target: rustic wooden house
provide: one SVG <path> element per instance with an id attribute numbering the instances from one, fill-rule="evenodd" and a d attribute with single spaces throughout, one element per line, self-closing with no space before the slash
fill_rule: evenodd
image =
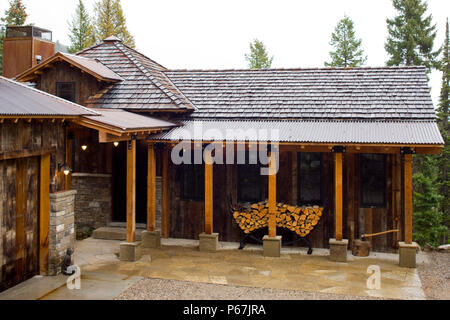
<path id="1" fill-rule="evenodd" d="M 400 252 L 400 264 L 407 266 L 415 266 L 415 247 L 412 241 L 412 155 L 416 153 L 439 153 L 444 143 L 437 127 L 424 67 L 408 67 L 238 70 L 169 70 L 113 37 L 109 37 L 101 43 L 73 55 L 58 53 L 15 77 L 19 81 L 35 83 L 36 88 L 87 107 L 103 115 L 72 121 L 68 127 L 66 150 L 67 163 L 74 170 L 68 183 L 77 193 L 75 204 L 75 219 L 77 227 L 90 226 L 97 229 L 93 236 L 112 238 L 122 226 L 126 242 L 121 245 L 121 258 L 134 260 L 139 256 L 141 243 L 137 241 L 136 229 L 142 227 L 143 246 L 158 246 L 162 237 L 200 239 L 200 250 L 215 251 L 218 241 L 240 241 L 244 235 L 260 231 L 264 237 L 265 254 L 278 256 L 281 241 L 291 241 L 301 236 L 310 239 L 313 247 L 330 248 L 330 258 L 345 262 L 348 245 L 365 234 L 391 230 L 399 230 L 370 240 L 375 251 Z M 261 176 L 261 165 L 250 160 L 253 149 L 269 144 L 270 160 L 278 169 Z M 200 164 L 176 163 L 174 156 L 188 154 L 188 149 L 200 151 Z M 230 146 L 235 151 L 232 160 L 244 154 L 245 164 L 218 161 L 220 152 Z M 225 139 L 210 152 L 207 146 L 219 136 Z M 133 115 L 148 119 L 142 126 L 127 118 Z M 278 132 L 276 137 L 260 135 L 264 132 Z M 244 134 L 227 137 L 230 132 Z"/>

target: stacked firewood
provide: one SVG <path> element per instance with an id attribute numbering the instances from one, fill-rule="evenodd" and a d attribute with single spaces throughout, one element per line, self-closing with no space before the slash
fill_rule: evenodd
<path id="1" fill-rule="evenodd" d="M 297 207 L 277 202 L 275 216 L 276 225 L 279 227 L 288 229 L 303 237 L 307 236 L 319 222 L 322 215 L 323 208 L 317 206 L 311 207 Z M 264 227 L 268 227 L 269 217 L 269 210 L 268 201 L 253 204 L 247 208 L 242 208 L 233 212 L 233 216 L 236 222 L 243 231 L 247 234 Z"/>

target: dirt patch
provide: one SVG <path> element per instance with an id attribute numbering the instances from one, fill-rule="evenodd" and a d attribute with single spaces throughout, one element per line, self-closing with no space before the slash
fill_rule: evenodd
<path id="1" fill-rule="evenodd" d="M 220 285 L 174 280 L 169 280 L 148 278 L 139 281 L 134 285 L 120 294 L 115 300 L 379 300 L 376 298 L 322 293 L 291 290 L 260 288 Z"/>
<path id="2" fill-rule="evenodd" d="M 446 252 L 436 252 L 427 252 L 429 262 L 418 265 L 419 276 L 420 276 L 424 292 L 428 300 L 450 300 L 450 253 Z"/>

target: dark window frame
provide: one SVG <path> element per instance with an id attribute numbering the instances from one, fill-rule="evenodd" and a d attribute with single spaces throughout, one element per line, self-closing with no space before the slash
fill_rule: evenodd
<path id="1" fill-rule="evenodd" d="M 359 161 L 360 187 L 359 185 L 360 197 L 360 208 L 387 208 L 387 158 L 385 154 L 360 154 Z M 364 187 L 367 186 L 368 181 L 364 178 L 366 173 L 363 172 L 364 167 L 363 165 L 363 161 L 371 161 L 368 159 L 364 159 L 365 155 L 377 156 L 382 157 L 383 169 L 383 179 L 376 179 L 377 181 L 381 181 L 382 185 L 382 191 L 383 201 L 379 203 L 373 202 L 364 202 L 364 192 L 365 191 Z M 376 160 L 374 161 L 380 162 L 380 160 Z M 376 190 L 381 189 L 377 187 Z M 368 166 L 371 167 L 373 166 Z"/>
<path id="2" fill-rule="evenodd" d="M 57 96 L 66 100 L 69 101 L 76 103 L 76 83 L 74 82 L 56 82 L 55 89 L 56 96 Z M 63 97 L 61 93 L 61 88 L 59 87 L 63 85 L 72 85 L 72 91 L 73 99 L 68 99 Z"/>
<path id="3" fill-rule="evenodd" d="M 204 173 L 205 169 L 204 168 L 204 164 L 180 164 L 181 184 L 181 192 L 180 199 L 183 201 L 193 201 L 204 202 Z M 192 181 L 186 181 L 186 170 L 200 170 L 200 181 L 197 181 L 194 187 Z M 197 190 L 188 194 L 185 190 Z M 194 171 L 191 176 L 197 176 Z"/>
<path id="4" fill-rule="evenodd" d="M 323 176 L 324 172 L 323 163 L 323 153 L 316 153 L 302 152 L 297 153 L 297 205 L 303 206 L 306 205 L 314 205 L 323 206 L 324 202 L 324 191 L 323 180 L 324 182 Z M 304 180 L 301 175 L 301 171 L 302 155 L 306 154 L 320 154 L 320 171 L 319 176 L 320 184 L 319 193 L 320 191 L 319 199 L 309 200 L 302 200 L 302 191 L 301 184 Z"/>
<path id="5" fill-rule="evenodd" d="M 262 167 L 258 164 L 239 164 L 237 167 L 237 198 L 239 203 L 254 203 L 259 202 L 263 200 L 262 192 L 261 177 L 260 171 Z M 250 170 L 254 170 L 257 171 L 257 175 L 258 179 L 256 179 L 258 183 L 257 182 L 257 186 L 259 193 L 259 197 L 256 197 L 252 199 L 248 198 L 245 198 L 242 194 L 243 187 L 242 184 L 244 180 L 242 176 L 243 173 L 248 173 L 252 171 Z"/>

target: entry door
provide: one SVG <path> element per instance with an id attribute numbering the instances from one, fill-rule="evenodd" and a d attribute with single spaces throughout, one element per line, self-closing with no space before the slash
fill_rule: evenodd
<path id="1" fill-rule="evenodd" d="M 25 158 L 0 161 L 0 223 L 1 227 L 0 236 L 0 263 L 1 267 L 0 280 L 0 292 L 18 284 L 32 277 L 38 273 L 39 238 L 38 236 L 39 190 L 38 186 L 39 178 L 39 157 L 31 157 Z"/>

